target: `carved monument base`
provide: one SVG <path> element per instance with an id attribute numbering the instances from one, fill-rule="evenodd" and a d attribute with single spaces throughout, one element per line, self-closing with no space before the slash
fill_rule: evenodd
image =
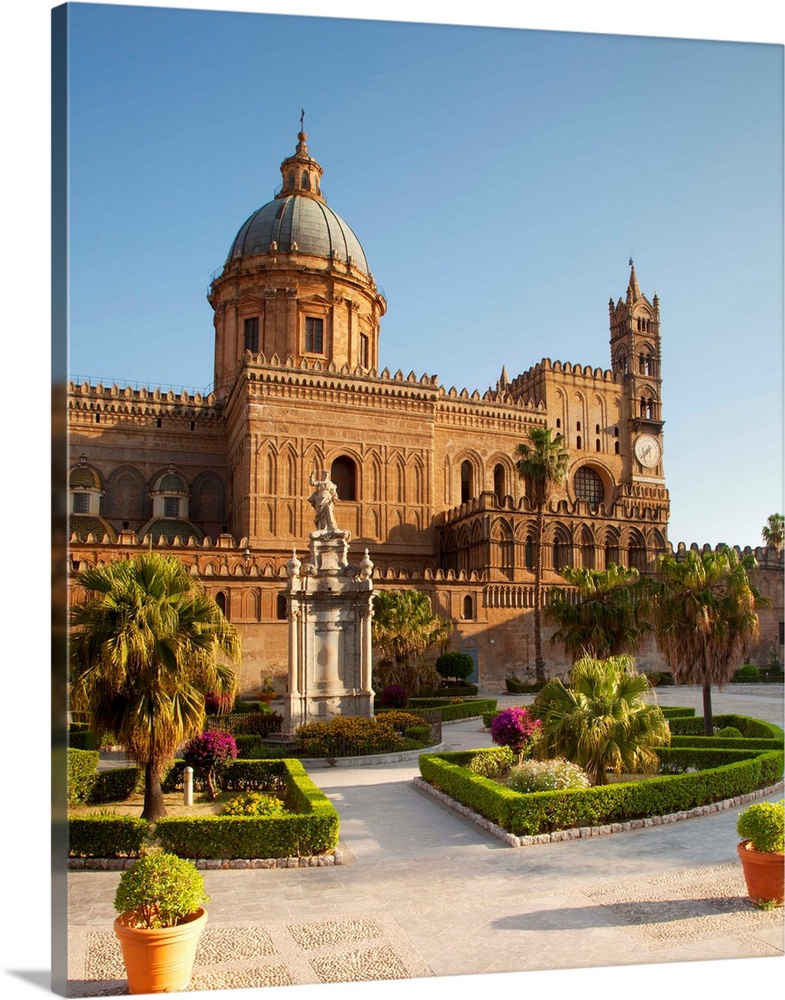
<path id="1" fill-rule="evenodd" d="M 347 561 L 350 532 L 338 529 L 324 528 L 310 533 L 310 562 L 303 567 L 295 552 L 287 564 L 289 640 L 288 691 L 285 697 L 285 714 L 282 732 L 290 737 L 302 723 L 327 720 L 337 715 L 373 717 L 373 692 L 371 686 L 371 627 L 373 587 L 371 577 L 373 567 L 367 552 L 359 566 L 351 566 Z"/>

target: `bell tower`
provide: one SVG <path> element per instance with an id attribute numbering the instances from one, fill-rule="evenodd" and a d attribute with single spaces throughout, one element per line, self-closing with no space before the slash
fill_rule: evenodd
<path id="1" fill-rule="evenodd" d="M 614 304 L 612 297 L 609 303 L 610 325 L 610 349 L 612 370 L 623 377 L 628 418 L 627 449 L 630 481 L 662 484 L 664 480 L 663 459 L 663 439 L 660 318 L 659 301 L 656 294 L 651 302 L 641 293 L 632 259 L 630 259 L 630 276 L 625 299 Z"/>

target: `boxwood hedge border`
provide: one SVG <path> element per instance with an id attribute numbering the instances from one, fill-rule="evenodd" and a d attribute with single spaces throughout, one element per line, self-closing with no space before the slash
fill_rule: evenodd
<path id="1" fill-rule="evenodd" d="M 676 746 L 658 751 L 664 764 L 679 773 L 689 767 L 700 768 L 695 772 L 662 775 L 643 782 L 621 783 L 591 788 L 521 794 L 472 772 L 467 765 L 480 750 L 424 754 L 419 759 L 421 779 L 414 779 L 421 788 L 425 782 L 447 797 L 515 837 L 552 839 L 554 832 L 601 827 L 622 827 L 631 821 L 661 819 L 663 815 L 683 814 L 695 809 L 744 796 L 781 783 L 785 761 L 781 739 L 777 748 L 765 749 L 747 743 L 759 743 L 759 738 L 718 741 L 711 748 L 699 745 Z M 744 716 L 724 716 L 722 723 L 758 732 L 758 723 L 771 733 L 779 728 Z M 726 717 L 737 722 L 723 722 Z"/>
<path id="2" fill-rule="evenodd" d="M 279 817 L 233 817 L 229 816 L 165 817 L 153 825 L 139 818 L 119 817 L 70 817 L 69 822 L 69 849 L 73 856 L 68 867 L 122 867 L 140 854 L 147 845 L 155 844 L 181 857 L 202 862 L 205 867 L 252 867 L 297 867 L 341 863 L 337 849 L 339 834 L 339 815 L 330 801 L 310 779 L 300 761 L 292 759 L 235 761 L 227 769 L 230 787 L 234 790 L 274 788 L 283 792 L 295 814 Z M 177 761 L 167 777 L 176 781 L 173 771 L 181 777 L 184 762 Z M 138 773 L 133 767 L 120 770 Z M 117 864 L 109 864 L 108 859 L 118 859 Z"/>

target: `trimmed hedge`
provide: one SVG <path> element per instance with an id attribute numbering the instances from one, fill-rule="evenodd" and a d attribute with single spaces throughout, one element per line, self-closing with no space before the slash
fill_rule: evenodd
<path id="1" fill-rule="evenodd" d="M 515 678 L 506 678 L 505 683 L 506 689 L 508 693 L 512 694 L 527 693 L 525 694 L 537 693 L 544 687 L 546 682 L 537 682 L 530 684 L 521 681 Z"/>
<path id="2" fill-rule="evenodd" d="M 68 727 L 68 745 L 70 749 L 91 750 L 99 750 L 99 743 L 88 724 L 83 723 L 71 723 Z"/>
<path id="3" fill-rule="evenodd" d="M 144 788 L 144 770 L 134 766 L 120 768 L 113 768 L 97 772 L 95 784 L 89 801 L 96 804 L 127 799 Z"/>
<path id="4" fill-rule="evenodd" d="M 722 728 L 726 726 L 732 726 L 740 731 L 745 738 L 760 739 L 774 739 L 782 743 L 785 735 L 780 727 L 774 724 L 746 716 L 734 714 L 721 714 L 712 716 L 715 728 Z M 689 718 L 673 718 L 669 719 L 672 735 L 685 736 L 704 736 L 704 720 L 702 716 Z"/>
<path id="5" fill-rule="evenodd" d="M 78 749 L 69 747 L 67 753 L 67 772 L 68 800 L 69 804 L 76 804 L 90 801 L 93 788 L 97 780 L 98 773 L 97 769 L 100 757 L 97 750 Z"/>
<path id="6" fill-rule="evenodd" d="M 69 820 L 69 855 L 77 857 L 139 857 L 143 850 L 149 835 L 150 827 L 148 821 L 141 818 L 119 816 L 113 817 L 74 817 Z"/>
<path id="7" fill-rule="evenodd" d="M 165 850 L 185 858 L 245 859 L 291 857 L 320 854 L 336 849 L 340 827 L 338 813 L 327 798 L 310 779 L 299 761 L 288 759 L 283 761 L 251 762 L 233 762 L 253 765 L 256 781 L 262 781 L 263 771 L 269 776 L 279 776 L 284 782 L 288 801 L 298 812 L 285 816 L 257 817 L 214 816 L 186 818 L 179 817 L 163 818 L 155 825 L 155 838 Z"/>
<path id="8" fill-rule="evenodd" d="M 519 793 L 473 773 L 466 765 L 478 751 L 420 755 L 420 773 L 424 779 L 447 794 L 515 835 L 528 836 L 570 828 L 623 822 L 631 819 L 672 813 L 743 794 L 774 783 L 783 776 L 783 751 L 683 750 L 662 750 L 662 761 L 688 766 L 704 766 L 711 760 L 729 761 L 699 772 L 661 776 L 642 781 L 549 792 Z"/>
<path id="9" fill-rule="evenodd" d="M 496 709 L 498 699 L 472 699 L 454 703 L 451 699 L 439 698 L 418 698 L 410 699 L 406 710 L 418 714 L 419 709 L 426 711 L 436 709 L 440 710 L 443 722 L 454 721 L 483 715 L 483 713 L 492 712 Z"/>
<path id="10" fill-rule="evenodd" d="M 672 735 L 671 742 L 671 748 L 681 747 L 688 748 L 721 748 L 736 749 L 741 748 L 758 751 L 782 749 L 782 740 L 739 737 L 704 736 Z"/>
<path id="11" fill-rule="evenodd" d="M 660 706 L 662 713 L 666 720 L 684 717 L 695 717 L 695 709 L 692 707 L 670 707 Z"/>

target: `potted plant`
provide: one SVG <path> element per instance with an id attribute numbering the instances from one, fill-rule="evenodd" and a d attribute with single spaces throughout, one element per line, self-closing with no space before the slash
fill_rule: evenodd
<path id="1" fill-rule="evenodd" d="M 202 904 L 210 900 L 204 891 L 203 878 L 193 864 L 172 854 L 156 853 L 143 857 L 121 875 L 114 903 L 119 915 L 114 922 L 114 929 L 120 943 L 127 975 L 128 989 L 131 994 L 172 992 L 184 989 L 189 984 L 199 938 L 208 918 Z"/>
<path id="2" fill-rule="evenodd" d="M 738 818 L 737 831 L 743 839 L 736 847 L 741 860 L 749 897 L 757 905 L 770 904 L 783 905 L 783 874 L 785 870 L 784 838 L 785 822 L 785 801 L 775 802 L 761 802 L 750 805 Z"/>
<path id="3" fill-rule="evenodd" d="M 258 700 L 268 705 L 276 696 L 276 690 L 269 676 L 263 676 L 261 679 L 261 686 L 258 695 Z"/>

